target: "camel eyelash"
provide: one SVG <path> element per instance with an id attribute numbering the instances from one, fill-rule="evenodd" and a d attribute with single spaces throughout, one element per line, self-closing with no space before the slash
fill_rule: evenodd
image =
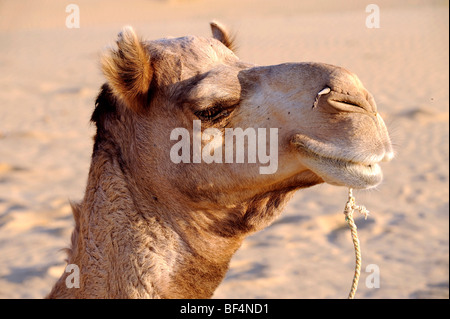
<path id="1" fill-rule="evenodd" d="M 225 107 L 223 103 L 219 103 L 212 107 L 210 107 L 204 110 L 200 110 L 193 113 L 199 118 L 199 119 L 209 121 L 215 121 L 221 118 L 226 117 L 227 117 L 236 106 L 236 105 L 231 106 L 233 107 Z"/>

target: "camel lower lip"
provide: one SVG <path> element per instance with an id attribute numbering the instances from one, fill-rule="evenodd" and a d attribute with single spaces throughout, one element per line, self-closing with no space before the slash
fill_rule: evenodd
<path id="1" fill-rule="evenodd" d="M 364 164 L 342 159 L 327 157 L 312 151 L 309 149 L 302 147 L 298 149 L 302 152 L 302 162 L 326 182 L 330 184 L 361 189 L 371 188 L 377 186 L 382 180 L 382 172 L 380 166 L 376 163 Z"/>

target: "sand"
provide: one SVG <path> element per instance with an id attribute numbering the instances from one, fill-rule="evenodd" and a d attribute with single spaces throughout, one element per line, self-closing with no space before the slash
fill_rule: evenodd
<path id="1" fill-rule="evenodd" d="M 380 11 L 380 28 L 367 29 L 365 6 L 361 1 L 274 1 L 231 0 L 163 1 L 89 1 L 75 1 L 80 9 L 80 28 L 68 29 L 66 25 L 65 1 L 12 1 L 0 1 L 0 298 L 43 298 L 65 267 L 63 247 L 68 247 L 73 224 L 69 202 L 82 199 L 90 162 L 94 129 L 89 121 L 97 92 L 104 80 L 98 66 L 100 52 L 112 42 L 123 25 L 132 24 L 145 39 L 191 34 L 209 36 L 209 20 L 218 19 L 237 33 L 238 54 L 242 60 L 264 65 L 286 62 L 314 61 L 340 65 L 356 73 L 375 97 L 380 112 L 386 121 L 395 145 L 396 159 L 383 165 L 385 181 L 374 190 L 356 192 L 357 201 L 371 211 L 369 219 L 356 218 L 363 252 L 363 269 L 356 298 L 449 298 L 449 12 L 449 1 L 377 1 Z M 350 288 L 354 265 L 353 245 L 342 212 L 346 199 L 347 189 L 328 185 L 322 185 L 297 192 L 280 219 L 266 229 L 248 238 L 232 260 L 228 275 L 215 293 L 214 298 L 346 298 Z M 373 288 L 374 269 L 379 271 L 380 283 Z"/>

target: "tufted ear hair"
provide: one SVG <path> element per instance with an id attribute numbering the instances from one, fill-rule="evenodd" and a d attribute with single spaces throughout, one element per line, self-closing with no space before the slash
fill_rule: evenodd
<path id="1" fill-rule="evenodd" d="M 142 42 L 138 37 L 132 27 L 126 25 L 118 35 L 117 44 L 117 49 L 111 49 L 102 56 L 101 61 L 102 70 L 112 90 L 113 94 L 124 102 L 131 108 L 137 112 L 143 108 L 147 102 L 147 97 L 153 74 L 151 63 L 151 58 Z"/>
<path id="2" fill-rule="evenodd" d="M 236 48 L 234 41 L 234 36 L 230 34 L 225 26 L 217 21 L 213 21 L 209 23 L 211 24 L 210 25 L 213 37 L 221 42 L 228 48 L 234 52 L 235 52 Z"/>

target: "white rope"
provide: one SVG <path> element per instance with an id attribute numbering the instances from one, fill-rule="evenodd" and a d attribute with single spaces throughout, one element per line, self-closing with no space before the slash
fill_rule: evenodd
<path id="1" fill-rule="evenodd" d="M 346 217 L 346 220 L 350 228 L 353 242 L 355 251 L 356 262 L 355 271 L 351 288 L 348 298 L 353 299 L 355 295 L 357 288 L 359 280 L 361 269 L 361 263 L 362 261 L 360 248 L 360 244 L 357 231 L 357 227 L 354 221 L 353 216 L 354 211 L 356 210 L 365 215 L 365 219 L 367 219 L 369 212 L 364 206 L 360 206 L 356 205 L 356 202 L 351 188 L 349 187 L 348 200 L 345 206 L 344 213 Z"/>

